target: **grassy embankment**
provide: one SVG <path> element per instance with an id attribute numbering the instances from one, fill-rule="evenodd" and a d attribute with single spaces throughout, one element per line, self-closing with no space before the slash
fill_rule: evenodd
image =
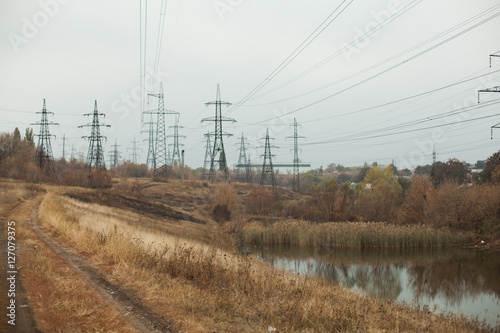
<path id="1" fill-rule="evenodd" d="M 240 256 L 226 252 L 215 245 L 180 239 L 176 240 L 167 234 L 157 233 L 158 242 L 153 242 L 147 235 L 148 230 L 139 224 L 135 226 L 127 224 L 133 231 L 128 231 L 120 220 L 119 209 L 107 209 L 94 204 L 73 203 L 70 199 L 50 194 L 45 196 L 39 211 L 39 221 L 58 241 L 83 253 L 115 283 L 132 290 L 149 306 L 161 315 L 173 319 L 181 330 L 189 332 L 250 332 L 266 330 L 268 326 L 276 327 L 282 332 L 382 331 L 388 330 L 441 332 L 446 331 L 463 332 L 480 331 L 477 325 L 459 317 L 445 317 L 372 299 L 363 298 L 341 287 L 332 285 L 319 279 L 299 277 L 270 267 L 253 258 Z M 92 212 L 93 228 L 85 222 L 87 212 Z M 128 221 L 131 217 L 130 212 L 124 212 Z"/>
<path id="2" fill-rule="evenodd" d="M 261 243 L 284 246 L 313 247 L 336 248 L 342 249 L 351 248 L 355 249 L 376 248 L 396 248 L 400 249 L 415 248 L 424 248 L 447 247 L 471 242 L 474 237 L 473 233 L 460 232 L 454 232 L 442 229 L 437 229 L 427 225 L 410 225 L 402 226 L 379 222 L 375 223 L 365 222 L 346 222 L 312 223 L 300 220 L 283 220 L 266 227 L 259 224 L 254 224 L 243 230 L 243 234 L 245 242 L 253 245 Z"/>
<path id="3" fill-rule="evenodd" d="M 41 187 L 34 185 L 24 185 L 18 182 L 9 182 L 0 184 L 0 208 L 4 209 L 19 200 L 24 200 L 14 211 L 9 217 L 9 221 L 15 221 L 17 255 L 16 265 L 25 290 L 37 324 L 37 328 L 44 332 L 97 331 L 95 327 L 106 327 L 107 332 L 129 332 L 133 331 L 112 307 L 94 291 L 88 287 L 84 280 L 68 268 L 64 261 L 35 234 L 30 225 L 31 213 L 41 199 L 32 197 L 36 195 L 41 195 Z"/>

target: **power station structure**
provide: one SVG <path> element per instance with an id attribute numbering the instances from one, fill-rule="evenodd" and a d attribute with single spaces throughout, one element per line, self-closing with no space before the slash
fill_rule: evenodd
<path id="1" fill-rule="evenodd" d="M 300 126 L 297 122 L 295 117 L 294 119 L 294 123 L 291 125 L 294 129 L 294 135 L 286 138 L 293 138 L 294 142 L 294 146 L 293 150 L 294 152 L 293 167 L 293 190 L 296 191 L 300 191 L 300 180 L 299 163 L 300 161 L 298 151 L 299 151 L 298 144 L 298 139 L 305 139 L 305 137 L 303 136 L 299 136 L 298 133 L 298 127 Z"/>
<path id="2" fill-rule="evenodd" d="M 208 180 L 216 180 L 216 164 L 217 166 L 217 170 L 222 171 L 223 177 L 225 180 L 229 180 L 229 171 L 228 171 L 226 155 L 223 142 L 223 136 L 230 136 L 233 134 L 225 133 L 224 134 L 222 126 L 223 122 L 235 122 L 236 120 L 226 117 L 222 117 L 222 105 L 228 106 L 232 104 L 221 100 L 219 83 L 217 86 L 216 100 L 205 103 L 206 106 L 215 105 L 215 115 L 216 116 L 202 119 L 202 122 L 206 122 L 210 121 L 215 123 L 215 129 L 212 135 L 214 136 L 214 142 L 211 157 L 210 170 L 208 174 Z"/>
<path id="3" fill-rule="evenodd" d="M 173 138 L 173 143 L 168 145 L 173 147 L 173 149 L 172 156 L 169 152 L 169 156 L 171 156 L 171 161 L 170 164 L 175 165 L 180 165 L 181 163 L 181 157 L 180 153 L 179 146 L 184 146 L 184 144 L 180 144 L 179 141 L 179 137 L 185 138 L 187 136 L 181 135 L 179 135 L 179 128 L 184 128 L 178 124 L 179 120 L 179 116 L 175 116 L 175 124 L 174 126 L 170 126 L 169 128 L 173 128 L 175 134 L 166 136 L 169 137 Z"/>
<path id="4" fill-rule="evenodd" d="M 276 156 L 271 153 L 271 148 L 277 148 L 279 147 L 270 144 L 269 130 L 267 129 L 265 140 L 264 153 L 261 157 L 264 157 L 260 182 L 260 185 L 264 185 L 268 175 L 271 179 L 271 184 L 274 188 L 276 185 L 276 181 L 273 167 L 272 158 Z"/>
<path id="5" fill-rule="evenodd" d="M 168 174 L 167 151 L 165 119 L 165 114 L 173 114 L 178 115 L 179 113 L 175 111 L 167 110 L 164 107 L 164 100 L 163 87 L 161 82 L 160 85 L 160 89 L 158 94 L 147 94 L 150 96 L 158 98 L 158 106 L 157 110 L 144 111 L 145 114 L 157 114 L 156 131 L 156 138 L 154 152 L 154 167 L 153 178 L 166 178 Z M 148 153 L 149 156 L 149 150 Z"/>
<path id="6" fill-rule="evenodd" d="M 91 127 L 91 136 L 83 136 L 81 137 L 89 140 L 89 146 L 86 163 L 88 167 L 90 172 L 94 170 L 106 170 L 102 144 L 102 139 L 106 139 L 106 137 L 100 134 L 100 127 L 112 127 L 109 125 L 99 123 L 99 116 L 105 117 L 105 113 L 99 113 L 97 106 L 97 100 L 95 100 L 94 111 L 93 113 L 84 114 L 84 116 L 92 116 L 93 120 L 91 124 L 81 125 L 77 128 Z"/>
<path id="7" fill-rule="evenodd" d="M 38 136 L 38 143 L 37 148 L 35 153 L 36 163 L 40 169 L 51 170 L 52 168 L 53 157 L 50 138 L 51 137 L 55 137 L 55 135 L 49 133 L 49 125 L 59 125 L 58 123 L 50 122 L 48 120 L 48 114 L 53 115 L 54 113 L 47 111 L 45 99 L 43 99 L 43 107 L 41 112 L 36 112 L 36 114 L 41 114 L 41 121 L 36 123 L 32 123 L 31 125 L 40 125 L 40 130 L 39 134 L 35 134 L 35 136 Z"/>

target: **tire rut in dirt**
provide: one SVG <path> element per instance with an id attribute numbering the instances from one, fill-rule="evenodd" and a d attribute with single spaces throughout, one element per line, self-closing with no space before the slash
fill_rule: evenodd
<path id="1" fill-rule="evenodd" d="M 132 327 L 140 332 L 177 332 L 172 321 L 160 316 L 148 307 L 142 304 L 141 299 L 135 295 L 132 291 L 121 288 L 106 280 L 96 268 L 88 264 L 87 259 L 75 253 L 71 253 L 51 238 L 41 229 L 36 220 L 38 210 L 38 206 L 33 212 L 31 218 L 31 222 L 33 229 L 43 241 L 71 266 L 74 271 L 91 287 L 120 313 L 123 317 Z"/>
<path id="2" fill-rule="evenodd" d="M 7 321 L 9 318 L 6 311 L 7 308 L 9 284 L 7 283 L 8 271 L 6 266 L 8 258 L 7 247 L 8 249 L 7 226 L 7 222 L 12 213 L 23 203 L 23 199 L 6 208 L 0 215 L 0 226 L 3 230 L 0 233 L 0 259 L 2 269 L 0 275 L 0 292 L 2 296 L 0 302 L 2 317 L 0 324 L 0 332 L 41 332 L 37 329 L 32 308 L 29 303 L 23 284 L 22 270 L 18 268 L 15 278 L 15 303 L 16 307 L 15 320 L 15 326 L 8 324 Z M 21 254 L 20 248 L 22 240 L 16 237 L 16 265 Z"/>

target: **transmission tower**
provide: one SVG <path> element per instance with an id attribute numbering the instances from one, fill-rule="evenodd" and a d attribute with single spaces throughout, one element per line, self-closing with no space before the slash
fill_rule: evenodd
<path id="1" fill-rule="evenodd" d="M 478 90 L 478 103 L 480 102 L 479 97 L 481 92 L 493 92 L 500 93 L 500 86 L 494 86 L 496 87 L 480 90 Z M 497 129 L 500 128 L 500 123 L 494 124 L 496 125 L 491 126 L 491 139 L 493 139 L 493 129 Z M 490 57 L 492 56 L 491 54 Z"/>
<path id="2" fill-rule="evenodd" d="M 98 113 L 97 102 L 95 99 L 94 113 L 83 114 L 86 116 L 93 116 L 92 124 L 81 125 L 77 128 L 91 127 L 91 136 L 83 136 L 81 137 L 89 140 L 89 147 L 87 155 L 87 159 L 86 163 L 88 166 L 90 172 L 94 169 L 99 170 L 106 170 L 102 144 L 102 139 L 107 137 L 100 135 L 100 127 L 112 127 L 109 125 L 99 123 L 99 116 L 105 117 L 105 113 Z"/>
<path id="3" fill-rule="evenodd" d="M 168 173 L 167 160 L 167 147 L 166 140 L 165 115 L 168 114 L 180 114 L 177 112 L 164 109 L 164 100 L 163 87 L 161 82 L 160 85 L 160 90 L 158 94 L 148 94 L 149 96 L 158 97 L 158 109 L 144 112 L 146 114 L 157 114 L 157 118 L 156 139 L 154 153 L 155 162 L 154 163 L 154 178 L 166 178 Z"/>
<path id="4" fill-rule="evenodd" d="M 270 141 L 269 132 L 267 128 L 267 131 L 265 139 L 265 146 L 258 147 L 260 148 L 264 147 L 265 151 L 263 155 L 260 155 L 264 157 L 264 158 L 261 176 L 260 183 L 260 185 L 264 185 L 264 183 L 267 177 L 267 175 L 270 175 L 271 179 L 271 183 L 273 187 L 276 186 L 276 182 L 273 167 L 272 161 L 272 157 L 276 156 L 271 154 L 271 148 L 278 148 L 277 146 L 271 145 L 270 146 Z"/>
<path id="5" fill-rule="evenodd" d="M 109 152 L 110 163 L 110 167 L 114 167 L 115 168 L 117 167 L 119 163 L 119 159 L 121 156 L 119 151 L 118 150 L 119 145 L 117 144 L 117 140 L 115 137 L 115 144 L 111 146 L 113 149 L 113 150 Z"/>
<path id="6" fill-rule="evenodd" d="M 153 121 L 153 114 L 150 114 L 150 121 L 145 124 L 149 125 L 148 134 L 148 139 L 144 140 L 144 141 L 148 140 L 148 151 L 146 164 L 147 164 L 149 168 L 155 169 L 155 154 L 154 147 L 155 143 L 154 138 L 154 127 L 155 123 Z"/>
<path id="7" fill-rule="evenodd" d="M 209 176 L 210 172 L 210 168 L 212 157 L 212 150 L 213 148 L 211 144 L 210 136 L 210 132 L 205 133 L 206 140 L 206 144 L 205 148 L 206 148 L 204 161 L 203 172 L 202 176 Z"/>
<path id="8" fill-rule="evenodd" d="M 222 105 L 228 106 L 232 104 L 228 102 L 221 101 L 219 83 L 217 86 L 216 100 L 214 101 L 205 103 L 205 105 L 215 105 L 215 117 L 211 117 L 203 119 L 202 118 L 202 122 L 213 121 L 215 125 L 214 138 L 214 142 L 211 159 L 210 167 L 210 171 L 208 176 L 209 180 L 215 180 L 216 176 L 216 172 L 215 165 L 218 164 L 218 170 L 222 171 L 225 179 L 229 181 L 229 173 L 227 165 L 227 161 L 223 143 L 223 136 L 230 136 L 232 134 L 224 133 L 222 129 L 222 123 L 225 121 L 231 122 L 235 122 L 235 120 L 231 118 L 226 117 L 222 117 Z"/>
<path id="9" fill-rule="evenodd" d="M 180 153 L 179 146 L 184 146 L 184 144 L 180 144 L 179 141 L 179 137 L 185 138 L 186 136 L 182 135 L 179 135 L 178 130 L 184 127 L 178 125 L 179 120 L 179 116 L 175 116 L 175 124 L 176 125 L 168 127 L 174 129 L 174 134 L 166 137 L 173 137 L 174 140 L 172 144 L 169 144 L 169 146 L 173 146 L 173 151 L 171 157 L 171 164 L 180 165 L 181 163 L 181 158 Z"/>
<path id="10" fill-rule="evenodd" d="M 132 150 L 131 156 L 133 165 L 134 164 L 137 164 L 138 157 L 137 150 L 142 151 L 142 148 L 138 148 L 137 145 L 137 143 L 140 141 L 136 141 L 136 139 L 134 135 L 134 140 L 129 143 L 132 143 L 132 148 L 127 148 L 127 150 Z"/>
<path id="11" fill-rule="evenodd" d="M 31 125 L 40 125 L 40 131 L 38 135 L 34 135 L 39 137 L 37 148 L 35 153 L 37 164 L 40 169 L 50 169 L 53 158 L 51 145 L 50 138 L 51 136 L 55 137 L 55 135 L 50 134 L 49 129 L 49 125 L 59 125 L 58 123 L 50 122 L 48 120 L 48 116 L 49 114 L 53 115 L 54 113 L 47 111 L 45 99 L 43 99 L 43 107 L 41 112 L 36 112 L 36 114 L 41 114 L 41 121 L 36 123 L 32 123 Z"/>
<path id="12" fill-rule="evenodd" d="M 433 165 L 436 164 L 437 160 L 437 156 L 435 148 L 435 145 L 433 145 L 433 155 L 432 153 L 433 161 Z"/>
<path id="13" fill-rule="evenodd" d="M 299 136 L 298 133 L 298 127 L 300 126 L 297 122 L 295 118 L 294 119 L 294 123 L 291 125 L 294 129 L 294 135 L 286 138 L 293 138 L 294 142 L 294 150 L 293 148 L 294 153 L 293 166 L 293 190 L 296 191 L 300 191 L 300 184 L 299 163 L 300 161 L 298 151 L 299 153 L 298 143 L 298 139 L 305 139 L 305 137 L 303 136 Z"/>
<path id="14" fill-rule="evenodd" d="M 64 161 L 65 159 L 65 155 L 66 139 L 65 134 L 63 134 L 63 139 L 62 137 L 63 145 L 63 153 L 62 157 Z"/>
<path id="15" fill-rule="evenodd" d="M 74 160 L 75 158 L 75 153 L 76 151 L 73 144 L 71 147 L 71 155 L 70 160 Z"/>
<path id="16" fill-rule="evenodd" d="M 239 150 L 240 152 L 238 162 L 238 166 L 239 166 L 236 170 L 236 179 L 241 181 L 250 182 L 250 166 L 249 166 L 246 153 L 245 138 L 242 131 L 242 134 L 240 140 L 240 146 Z M 241 165 L 244 165 L 244 172 L 241 171 Z"/>

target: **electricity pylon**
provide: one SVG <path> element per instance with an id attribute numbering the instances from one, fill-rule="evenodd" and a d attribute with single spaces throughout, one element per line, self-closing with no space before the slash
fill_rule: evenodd
<path id="1" fill-rule="evenodd" d="M 433 165 L 435 165 L 437 161 L 437 156 L 435 146 L 433 143 L 433 155 L 432 153 L 433 161 Z"/>
<path id="2" fill-rule="evenodd" d="M 94 113 L 83 114 L 86 116 L 93 116 L 92 124 L 81 125 L 77 128 L 91 127 L 91 136 L 83 136 L 81 137 L 89 140 L 89 146 L 86 163 L 90 172 L 94 169 L 99 170 L 106 170 L 102 144 L 102 139 L 107 137 L 100 135 L 100 127 L 112 127 L 109 125 L 99 123 L 99 116 L 105 117 L 105 113 L 98 113 L 97 102 L 95 99 Z"/>
<path id="3" fill-rule="evenodd" d="M 154 147 L 155 143 L 154 138 L 154 127 L 155 123 L 153 121 L 153 114 L 150 114 L 150 120 L 149 122 L 144 124 L 150 125 L 149 126 L 148 133 L 148 139 L 143 140 L 148 142 L 148 151 L 146 164 L 147 164 L 149 168 L 155 169 L 155 154 Z"/>
<path id="4" fill-rule="evenodd" d="M 110 147 L 113 147 L 113 150 L 109 152 L 110 162 L 110 167 L 114 167 L 115 168 L 117 167 L 119 163 L 120 153 L 118 150 L 119 145 L 117 144 L 117 140 L 115 137 L 115 144 Z"/>
<path id="5" fill-rule="evenodd" d="M 181 161 L 179 146 L 184 146 L 184 144 L 180 144 L 179 141 L 179 137 L 185 138 L 187 136 L 181 135 L 179 135 L 178 130 L 184 126 L 178 126 L 179 116 L 175 116 L 175 124 L 176 125 L 168 127 L 174 129 L 174 134 L 166 137 L 173 137 L 173 143 L 168 145 L 173 147 L 173 151 L 171 157 L 171 163 L 173 164 L 180 165 Z"/>
<path id="6" fill-rule="evenodd" d="M 137 146 L 136 144 L 140 141 L 136 141 L 135 137 L 134 135 L 134 140 L 129 143 L 132 143 L 132 148 L 127 148 L 127 150 L 132 150 L 132 154 L 131 155 L 133 164 L 137 164 L 138 156 L 139 156 L 137 153 L 138 150 L 142 151 L 142 148 L 137 148 Z"/>
<path id="7" fill-rule="evenodd" d="M 227 165 L 227 161 L 223 143 L 223 136 L 229 136 L 232 134 L 223 133 L 222 124 L 224 121 L 229 122 L 235 122 L 235 120 L 231 118 L 226 117 L 222 117 L 222 105 L 228 106 L 232 104 L 228 102 L 221 101 L 219 83 L 217 86 L 216 100 L 214 101 L 205 103 L 205 105 L 215 105 L 215 117 L 211 117 L 202 119 L 202 122 L 213 121 L 215 125 L 214 138 L 214 142 L 211 159 L 210 171 L 208 176 L 209 180 L 215 180 L 216 176 L 216 172 L 215 165 L 218 164 L 218 170 L 223 172 L 223 176 L 225 180 L 229 180 L 229 173 Z"/>
<path id="8" fill-rule="evenodd" d="M 496 87 L 480 90 L 478 90 L 478 103 L 480 102 L 479 97 L 481 92 L 493 92 L 500 93 L 500 86 L 494 86 Z M 494 124 L 496 125 L 491 126 L 491 139 L 493 139 L 493 129 L 497 129 L 500 128 L 500 123 Z"/>
<path id="9" fill-rule="evenodd" d="M 160 84 L 160 90 L 158 94 L 148 94 L 149 96 L 158 97 L 158 109 L 156 110 L 145 111 L 144 114 L 157 114 L 157 120 L 156 139 L 154 153 L 155 158 L 154 169 L 154 178 L 166 178 L 168 173 L 167 160 L 167 147 L 166 140 L 165 115 L 168 114 L 180 114 L 177 112 L 164 109 L 164 100 L 163 87 L 161 82 Z"/>
<path id="10" fill-rule="evenodd" d="M 299 164 L 300 160 L 299 159 L 298 150 L 299 152 L 298 143 L 298 139 L 305 139 L 305 137 L 303 136 L 299 136 L 298 133 L 298 128 L 299 124 L 297 124 L 296 120 L 294 117 L 294 122 L 291 126 L 295 127 L 294 128 L 294 135 L 286 138 L 293 138 L 294 142 L 294 147 L 293 152 L 294 150 L 293 171 L 293 190 L 296 191 L 300 191 L 300 185 Z"/>
<path id="11" fill-rule="evenodd" d="M 265 149 L 264 154 L 260 156 L 264 158 L 261 176 L 260 183 L 260 185 L 264 185 L 264 183 L 267 177 L 267 175 L 270 175 L 271 179 L 271 183 L 273 187 L 276 186 L 276 182 L 274 172 L 272 161 L 272 157 L 275 157 L 275 155 L 271 154 L 271 148 L 278 148 L 277 146 L 271 145 L 270 144 L 269 130 L 267 128 L 267 131 L 265 139 L 265 146 L 261 146 L 258 148 L 260 148 L 264 147 Z"/>
<path id="12" fill-rule="evenodd" d="M 236 170 L 236 179 L 241 181 L 250 182 L 250 167 L 248 164 L 247 156 L 246 153 L 245 138 L 242 131 L 239 150 L 240 152 L 238 162 L 238 166 L 239 166 Z M 241 165 L 244 165 L 244 172 L 241 171 Z"/>
<path id="13" fill-rule="evenodd" d="M 206 144 L 205 149 L 206 147 L 205 154 L 203 170 L 203 174 L 202 174 L 204 177 L 209 175 L 210 171 L 210 167 L 212 158 L 212 149 L 210 137 L 210 132 L 205 133 L 206 140 Z"/>
<path id="14" fill-rule="evenodd" d="M 31 125 L 40 125 L 40 130 L 39 134 L 34 134 L 39 137 L 37 148 L 35 154 L 37 163 L 39 168 L 42 169 L 50 170 L 52 165 L 53 158 L 51 145 L 50 138 L 51 136 L 55 137 L 55 135 L 50 134 L 49 129 L 49 125 L 59 125 L 58 123 L 50 122 L 48 120 L 48 116 L 49 114 L 53 115 L 54 113 L 47 111 L 45 99 L 43 99 L 43 107 L 41 112 L 36 112 L 36 114 L 41 114 L 41 121 L 36 123 L 32 123 Z"/>

